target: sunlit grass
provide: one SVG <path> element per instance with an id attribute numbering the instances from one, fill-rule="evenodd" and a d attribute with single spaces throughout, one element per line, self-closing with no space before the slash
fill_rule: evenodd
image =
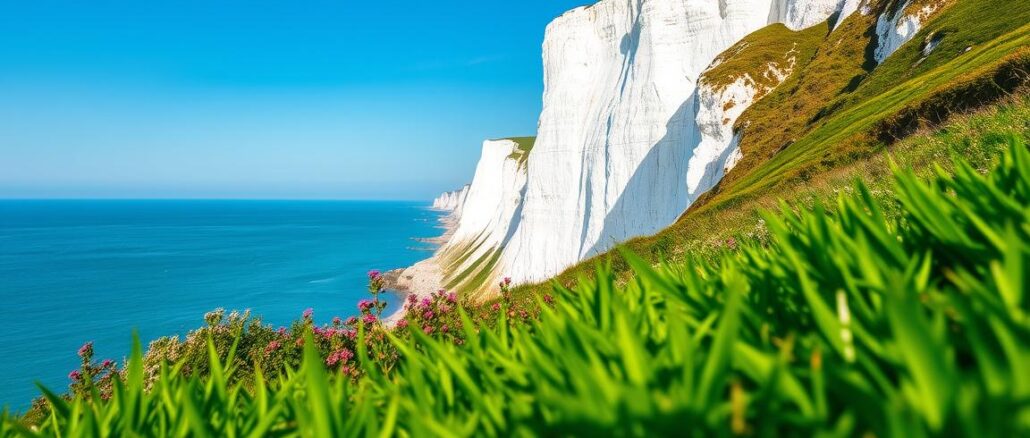
<path id="1" fill-rule="evenodd" d="M 860 182 L 825 209 L 792 209 L 763 214 L 768 240 L 736 240 L 716 257 L 655 266 L 626 253 L 635 275 L 627 285 L 618 285 L 609 267 L 602 265 L 574 289 L 556 288 L 554 305 L 539 302 L 539 317 L 510 325 L 503 310 L 490 325 L 474 321 L 462 313 L 461 343 L 427 335 L 415 327 L 386 333 L 384 341 L 399 354 L 395 364 L 385 370 L 363 341 L 356 343 L 357 379 L 328 372 L 308 331 L 299 368 L 267 380 L 260 368 L 245 379 L 234 378 L 236 346 L 221 352 L 211 344 L 209 372 L 203 376 L 177 373 L 178 364 L 166 364 L 146 391 L 141 350 L 137 342 L 122 379 L 117 380 L 109 400 L 80 395 L 70 401 L 45 391 L 52 408 L 47 418 L 32 427 L 9 417 L 0 422 L 0 436 L 139 436 L 369 436 L 683 435 L 910 436 L 938 435 L 1023 436 L 1030 432 L 1030 295 L 1030 153 L 1022 142 L 1012 139 L 1008 154 L 988 173 L 958 162 L 952 172 L 936 171 L 929 180 L 901 170 L 894 175 L 896 201 L 881 201 Z"/>

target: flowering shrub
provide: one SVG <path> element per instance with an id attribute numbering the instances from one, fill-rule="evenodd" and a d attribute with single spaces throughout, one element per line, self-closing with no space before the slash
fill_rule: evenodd
<path id="1" fill-rule="evenodd" d="M 185 337 L 163 337 L 151 342 L 142 358 L 144 388 L 149 389 L 161 374 L 161 365 L 167 363 L 178 364 L 182 376 L 206 376 L 210 374 L 211 361 L 208 346 L 212 347 L 218 358 L 227 359 L 235 343 L 236 349 L 232 361 L 234 372 L 226 377 L 230 383 L 250 382 L 259 367 L 269 379 L 288 375 L 287 371 L 302 367 L 308 339 L 326 369 L 347 379 L 358 379 L 368 370 L 360 364 L 359 351 L 366 351 L 368 364 L 384 372 L 390 372 L 400 359 L 400 354 L 386 333 L 391 333 L 398 339 L 412 340 L 411 330 L 416 330 L 435 339 L 461 346 L 466 341 L 459 310 L 463 305 L 455 293 L 442 290 L 420 297 L 415 294 L 408 295 L 403 304 L 402 312 L 391 326 L 382 318 L 388 304 L 382 298 L 384 283 L 381 272 L 373 270 L 368 273 L 368 288 L 371 298 L 357 302 L 357 316 L 331 318 L 328 324 L 318 324 L 314 309 L 308 308 L 302 311 L 299 318 L 288 326 L 273 327 L 250 315 L 249 311 L 227 311 L 220 308 L 204 314 L 204 326 L 188 333 Z M 79 396 L 88 399 L 95 387 L 103 399 L 111 397 L 115 379 L 125 380 L 125 371 L 119 372 L 113 361 L 105 360 L 98 364 L 93 361 L 93 343 L 86 343 L 78 351 L 83 366 L 69 373 L 69 397 Z M 511 300 L 509 278 L 502 285 L 505 311 L 524 320 L 529 318 L 529 313 Z M 34 401 L 30 417 L 45 418 L 50 407 L 42 397 Z M 487 318 L 494 319 L 501 313 L 495 312 Z M 508 323 L 518 322 L 517 317 Z"/>
<path id="2" fill-rule="evenodd" d="M 510 277 L 506 277 L 498 284 L 499 290 L 499 299 L 489 305 L 489 309 L 484 316 L 482 310 L 479 315 L 489 321 L 496 321 L 501 319 L 497 317 L 503 315 L 503 320 L 510 325 L 524 324 L 531 320 L 538 319 L 540 310 L 536 302 L 524 294 L 520 296 L 513 291 L 512 281 Z M 554 297 L 549 294 L 544 294 L 541 298 L 544 304 L 551 307 L 554 303 Z"/>
<path id="3" fill-rule="evenodd" d="M 412 325 L 412 330 L 419 330 L 428 335 L 439 338 L 447 338 L 460 345 L 464 342 L 462 335 L 458 329 L 461 321 L 457 311 L 459 304 L 456 293 L 440 290 L 435 293 L 419 298 L 416 294 L 407 295 L 404 318 L 397 322 L 396 329 L 403 329 Z"/>
<path id="4" fill-rule="evenodd" d="M 369 284 L 368 289 L 374 298 L 370 302 L 366 302 L 363 309 L 359 302 L 359 310 L 361 310 L 363 315 L 374 315 L 376 320 L 380 319 L 381 315 L 387 304 L 385 301 L 381 301 L 379 297 L 383 293 L 385 281 L 379 270 L 373 270 L 368 273 Z M 375 321 L 373 320 L 370 322 L 371 318 L 366 318 L 366 323 L 370 323 Z"/>
<path id="5" fill-rule="evenodd" d="M 86 398 L 91 398 L 95 389 L 100 397 L 106 400 L 112 395 L 112 381 L 118 377 L 118 371 L 113 360 L 106 359 L 99 363 L 94 361 L 94 346 L 92 341 L 82 344 L 77 353 L 81 360 L 80 367 L 69 372 L 68 377 L 70 382 L 69 389 L 70 395 Z"/>
<path id="6" fill-rule="evenodd" d="M 308 330 L 313 334 L 312 340 L 326 367 L 356 379 L 360 374 L 359 368 L 354 365 L 355 352 L 362 341 L 368 354 L 385 370 L 391 368 L 397 357 L 396 351 L 390 347 L 385 335 L 386 327 L 382 322 L 382 313 L 388 304 L 380 298 L 384 290 L 384 281 L 379 271 L 372 270 L 368 273 L 369 289 L 372 299 L 362 299 L 357 306 L 360 317 L 348 317 L 345 321 L 337 316 L 332 318 L 329 325 L 316 325 L 313 309 L 306 309 L 302 314 L 302 318 L 289 328 L 282 327 L 275 331 L 274 336 L 267 341 L 261 354 L 253 359 L 265 370 L 279 372 L 299 366 L 304 346 L 304 335 Z"/>

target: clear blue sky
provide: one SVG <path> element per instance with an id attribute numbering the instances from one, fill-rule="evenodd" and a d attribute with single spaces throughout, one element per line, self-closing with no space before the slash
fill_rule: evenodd
<path id="1" fill-rule="evenodd" d="M 588 0 L 338 1 L 115 1 L 41 0 L 0 2 L 0 198 L 296 198 L 425 199 L 470 180 L 483 138 L 533 134 L 541 104 L 542 78 L 540 46 L 546 24 L 562 12 Z"/>

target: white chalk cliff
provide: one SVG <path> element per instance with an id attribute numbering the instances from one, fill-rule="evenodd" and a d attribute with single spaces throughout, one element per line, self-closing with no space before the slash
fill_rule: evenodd
<path id="1" fill-rule="evenodd" d="M 445 192 L 434 200 L 432 206 L 433 209 L 448 211 L 460 210 L 464 204 L 470 185 L 466 184 L 460 189 L 455 191 Z"/>
<path id="2" fill-rule="evenodd" d="M 480 290 L 482 285 L 468 285 L 474 279 L 493 280 L 496 275 L 495 269 L 503 248 L 510 237 L 512 224 L 519 218 L 526 181 L 526 166 L 524 155 L 516 142 L 510 139 L 483 141 L 481 155 L 471 184 L 458 191 L 445 193 L 434 201 L 434 208 L 452 211 L 444 219 L 452 228 L 447 239 L 431 258 L 397 273 L 392 288 L 419 294 L 435 292 L 439 288 L 451 289 L 464 287 L 471 290 Z"/>
<path id="3" fill-rule="evenodd" d="M 496 259 L 507 240 L 512 224 L 520 215 L 523 195 L 527 180 L 526 168 L 513 156 L 518 146 L 513 140 L 486 140 L 482 146 L 482 153 L 465 201 L 467 206 L 459 217 L 457 227 L 451 239 L 442 249 L 442 253 L 452 252 L 455 257 L 465 260 L 449 260 L 452 270 L 464 271 L 478 261 L 481 266 L 491 258 Z"/>
<path id="4" fill-rule="evenodd" d="M 741 157 L 733 127 L 734 121 L 750 105 L 793 72 L 795 60 L 787 52 L 782 62 L 768 64 L 761 82 L 745 74 L 726 85 L 710 85 L 701 79 L 718 55 L 750 33 L 776 22 L 796 31 L 820 23 L 837 14 L 837 23 L 856 11 L 870 13 L 861 0 L 603 0 L 593 5 L 572 9 L 547 26 L 543 50 L 545 92 L 536 141 L 526 163 L 516 157 L 517 144 L 509 140 L 487 141 L 472 183 L 464 197 L 464 208 L 453 236 L 434 257 L 443 278 L 440 286 L 486 293 L 500 276 L 509 276 L 517 283 L 546 280 L 574 263 L 607 250 L 631 237 L 655 233 L 673 223 L 699 196 L 712 188 Z M 451 195 L 440 201 L 441 207 L 452 204 Z"/>
<path id="5" fill-rule="evenodd" d="M 748 34 L 775 22 L 797 30 L 825 21 L 845 4 L 843 0 L 651 0 L 604 0 L 594 5 L 572 10 L 548 25 L 544 45 L 545 93 L 536 146 L 529 158 L 529 179 L 522 218 L 504 252 L 498 269 L 519 282 L 544 280 L 580 260 L 598 254 L 631 237 L 654 233 L 671 224 L 689 205 L 718 181 L 728 164 L 738 158 L 721 116 L 713 122 L 713 113 L 723 112 L 722 96 L 698 92 L 697 81 L 716 56 Z M 754 91 L 733 87 L 723 92 L 744 103 Z M 747 108 L 743 103 L 732 108 L 736 113 Z"/>

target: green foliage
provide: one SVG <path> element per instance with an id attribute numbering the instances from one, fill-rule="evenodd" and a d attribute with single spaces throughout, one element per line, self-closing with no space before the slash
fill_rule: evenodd
<path id="1" fill-rule="evenodd" d="M 909 43 L 904 45 L 877 67 L 875 73 L 856 90 L 854 98 L 860 99 L 877 94 L 899 83 L 920 75 L 946 63 L 973 48 L 989 42 L 1003 35 L 1030 23 L 1030 6 L 1022 2 L 1011 0 L 922 0 L 922 3 L 935 3 L 944 11 L 930 18 Z M 930 39 L 937 40 L 937 46 L 927 57 L 922 51 Z M 908 9 L 911 14 L 924 6 L 912 1 Z"/>
<path id="2" fill-rule="evenodd" d="M 515 160 L 520 168 L 527 166 L 529 155 L 534 146 L 536 141 L 536 136 L 530 137 L 517 137 L 507 138 L 516 144 L 516 148 L 507 158 Z"/>
<path id="3" fill-rule="evenodd" d="M 714 203 L 726 202 L 795 181 L 809 179 L 811 175 L 844 165 L 925 127 L 932 127 L 954 114 L 989 103 L 1030 83 L 1030 52 L 1026 48 L 1030 43 L 1030 8 L 1016 0 L 991 0 L 992 8 L 986 8 L 977 1 L 960 1 L 936 15 L 919 34 L 881 65 L 867 72 L 860 68 L 857 43 L 873 43 L 867 36 L 872 20 L 857 13 L 842 24 L 843 34 L 831 33 L 816 56 L 800 75 L 797 89 L 779 88 L 742 115 L 738 122 L 753 124 L 743 134 L 740 146 L 744 156 L 737 168 L 727 176 Z M 946 50 L 940 45 L 924 63 L 913 66 L 909 57 L 918 52 L 921 42 L 938 23 L 973 23 L 965 27 L 990 31 L 957 33 L 949 39 L 970 42 L 969 50 Z M 851 63 L 854 77 L 839 75 L 839 63 Z M 837 42 L 850 38 L 851 51 L 838 54 Z M 791 120 L 783 120 L 782 114 L 796 113 Z M 1009 16 L 1024 17 L 1013 21 Z"/>
<path id="4" fill-rule="evenodd" d="M 413 436 L 652 435 L 925 436 L 929 435 L 1026 436 L 1030 431 L 1030 381 L 1025 370 L 1030 362 L 1030 286 L 1030 153 L 1023 143 L 1012 139 L 1008 154 L 986 175 L 959 161 L 952 172 L 937 171 L 928 181 L 904 170 L 895 171 L 896 206 L 880 201 L 861 182 L 829 208 L 765 214 L 768 241 L 742 239 L 714 258 L 689 258 L 687 262 L 655 266 L 628 252 L 624 258 L 637 275 L 628 285 L 618 286 L 608 265 L 598 265 L 594 277 L 581 279 L 574 290 L 556 287 L 552 304 L 539 302 L 539 316 L 511 325 L 502 311 L 494 324 L 476 323 L 459 309 L 461 343 L 429 336 L 414 326 L 381 334 L 398 355 L 394 366 L 385 370 L 366 346 L 364 328 L 358 334 L 356 365 L 360 378 L 327 371 L 310 329 L 305 329 L 301 365 L 268 382 L 258 367 L 250 384 L 235 379 L 234 346 L 222 353 L 209 341 L 209 373 L 203 377 L 179 373 L 180 364 L 165 364 L 147 390 L 138 341 L 122 379 L 116 380 L 110 400 L 77 396 L 69 401 L 44 391 L 52 408 L 46 420 L 31 427 L 7 417 L 0 424 L 0 436 L 160 435 L 225 436 Z"/>
<path id="5" fill-rule="evenodd" d="M 700 82 L 718 89 L 722 89 L 745 75 L 749 77 L 759 91 L 756 98 L 761 98 L 767 91 L 780 85 L 780 80 L 769 72 L 770 66 L 775 66 L 779 70 L 784 70 L 803 67 L 814 55 L 815 51 L 829 31 L 829 24 L 825 22 L 800 31 L 793 31 L 782 24 L 774 24 L 761 29 L 747 36 L 722 53 L 713 63 L 714 65 L 703 73 Z"/>

